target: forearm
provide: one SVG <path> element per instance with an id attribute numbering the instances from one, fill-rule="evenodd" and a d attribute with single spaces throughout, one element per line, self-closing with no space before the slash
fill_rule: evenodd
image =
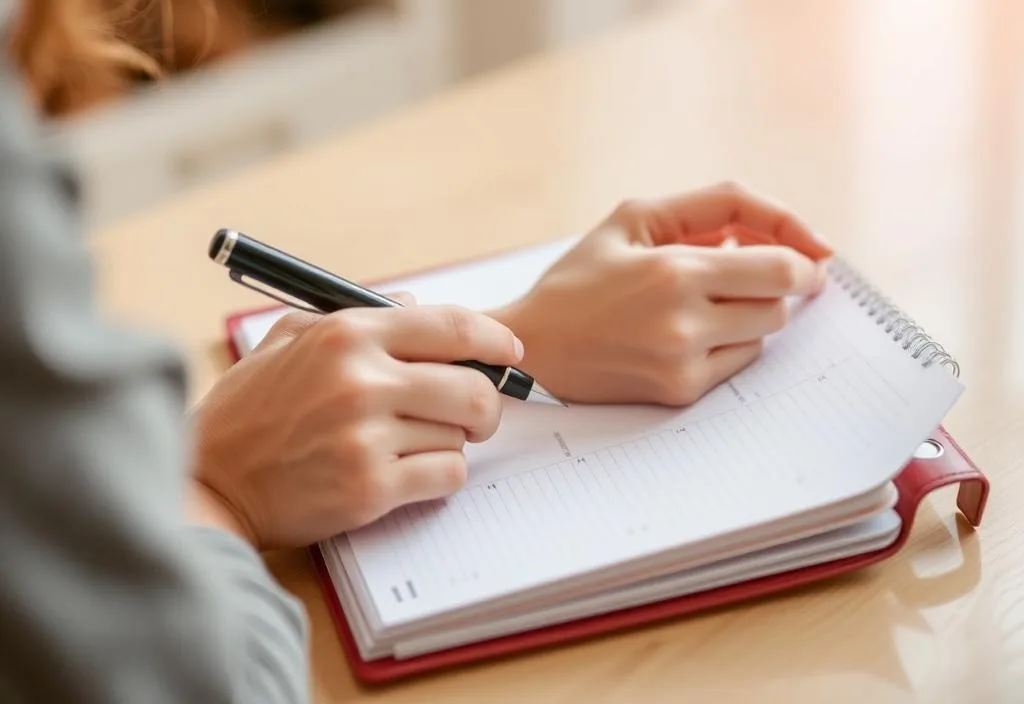
<path id="1" fill-rule="evenodd" d="M 228 533 L 239 538 L 250 545 L 255 545 L 254 537 L 251 530 L 242 519 L 227 507 L 226 503 L 219 498 L 209 487 L 193 479 L 190 483 L 185 495 L 184 518 L 192 526 L 209 528 Z"/>
<path id="2" fill-rule="evenodd" d="M 183 496 L 190 454 L 183 439 L 184 373 L 178 356 L 165 345 L 106 323 L 95 309 L 88 256 L 75 233 L 72 203 L 62 173 L 37 158 L 38 141 L 16 99 L 18 89 L 7 65 L 0 65 L 0 374 L 0 532 L 0 622 L 0 650 L 6 658 L 0 680 L 0 699 L 16 701 L 137 702 L 298 702 L 307 700 L 306 636 L 302 610 L 275 583 L 252 548 L 225 531 L 189 527 L 183 516 Z"/>
<path id="3" fill-rule="evenodd" d="M 227 588 L 221 594 L 220 611 L 228 617 L 221 626 L 231 637 L 227 644 L 234 655 L 224 663 L 228 666 L 230 695 L 222 701 L 262 704 L 309 702 L 308 680 L 307 623 L 301 603 L 283 593 L 257 553 L 247 541 L 226 530 L 198 525 L 187 529 L 190 544 L 207 559 L 210 570 L 219 575 Z M 222 692 L 208 690 L 215 696 Z"/>
<path id="4" fill-rule="evenodd" d="M 0 547 L 0 607 L 5 625 L 0 647 L 9 657 L 5 684 L 12 700 L 101 702 L 174 701 L 247 702 L 302 702 L 307 700 L 306 636 L 303 613 L 298 603 L 279 589 L 250 545 L 225 530 L 188 526 L 180 515 L 178 459 L 160 427 L 173 428 L 172 380 L 127 389 L 96 382 L 97 396 L 81 389 L 53 405 L 11 393 L 15 386 L 9 359 L 1 372 L 4 472 L 0 474 L 0 518 L 5 538 Z M 164 406 L 169 412 L 165 424 L 157 420 Z M 79 405 L 89 418 L 68 410 Z"/>

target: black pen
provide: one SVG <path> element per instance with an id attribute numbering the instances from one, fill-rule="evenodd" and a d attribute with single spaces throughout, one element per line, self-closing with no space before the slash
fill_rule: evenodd
<path id="1" fill-rule="evenodd" d="M 289 306 L 300 307 L 273 292 L 294 298 L 315 312 L 324 314 L 355 307 L 401 307 L 399 303 L 234 230 L 221 229 L 213 236 L 208 253 L 215 262 L 228 268 L 231 279 Z M 459 361 L 453 363 L 480 371 L 490 379 L 500 393 L 523 401 L 565 405 L 540 386 L 531 376 L 516 368 L 486 364 L 475 361 Z M 262 289 L 246 282 L 246 278 L 258 282 L 271 290 Z"/>

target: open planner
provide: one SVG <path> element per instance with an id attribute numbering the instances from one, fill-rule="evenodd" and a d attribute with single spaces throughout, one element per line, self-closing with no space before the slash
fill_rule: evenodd
<path id="1" fill-rule="evenodd" d="M 939 486 L 959 482 L 958 507 L 973 525 L 980 522 L 989 482 L 940 425 L 963 389 L 953 356 L 839 258 L 831 263 L 828 285 L 815 299 L 794 301 L 789 325 L 768 339 L 759 360 L 687 408 L 574 405 L 564 408 L 508 400 L 499 432 L 485 444 L 467 446 L 469 483 L 449 499 L 403 507 L 370 525 L 320 544 L 311 553 L 355 674 L 364 680 L 381 681 L 612 631 L 762 595 L 880 562 L 904 544 L 920 499 Z M 413 291 L 420 303 L 455 303 L 486 310 L 519 297 L 573 242 L 567 239 L 373 286 L 378 290 Z M 278 308 L 237 314 L 227 321 L 231 344 L 240 358 L 254 347 L 284 310 Z"/>

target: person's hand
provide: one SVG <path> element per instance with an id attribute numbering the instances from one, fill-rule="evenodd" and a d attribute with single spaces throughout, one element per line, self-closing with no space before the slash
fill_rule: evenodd
<path id="1" fill-rule="evenodd" d="M 197 451 L 193 505 L 194 520 L 240 532 L 259 548 L 303 546 L 370 522 L 401 504 L 447 496 L 463 485 L 466 473 L 464 443 L 484 441 L 497 430 L 502 400 L 492 383 L 480 372 L 447 363 L 468 358 L 505 366 L 519 362 L 523 346 L 507 328 L 487 316 L 454 307 L 414 307 L 349 310 L 322 317 L 294 312 L 281 320 L 258 348 L 228 371 L 194 411 Z"/>
<path id="2" fill-rule="evenodd" d="M 544 274 L 528 295 L 492 315 L 507 324 L 525 342 L 527 353 L 521 366 L 557 397 L 570 402 L 690 404 L 753 361 L 761 351 L 763 337 L 782 329 L 787 319 L 786 296 L 815 294 L 824 284 L 824 268 L 818 264 L 832 254 L 793 214 L 731 185 L 722 185 L 658 201 L 625 203 Z"/>

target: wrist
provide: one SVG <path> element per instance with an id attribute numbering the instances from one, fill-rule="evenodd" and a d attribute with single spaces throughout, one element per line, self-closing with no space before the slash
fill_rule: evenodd
<path id="1" fill-rule="evenodd" d="M 523 300 L 518 300 L 505 306 L 486 312 L 488 316 L 502 324 L 510 330 L 522 341 L 524 348 L 524 357 L 516 367 L 536 378 L 540 383 L 545 384 L 537 375 L 542 373 L 538 368 L 543 357 L 543 340 L 539 330 L 531 322 L 531 318 Z"/>
<path id="2" fill-rule="evenodd" d="M 197 479 L 192 479 L 189 484 L 185 499 L 185 518 L 192 525 L 218 529 L 239 537 L 258 549 L 258 542 L 254 533 L 243 518 L 212 488 Z"/>

